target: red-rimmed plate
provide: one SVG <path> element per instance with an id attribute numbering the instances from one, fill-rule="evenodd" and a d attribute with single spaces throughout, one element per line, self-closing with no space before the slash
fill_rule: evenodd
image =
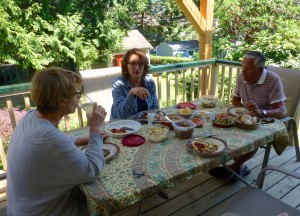
<path id="1" fill-rule="evenodd" d="M 145 138 L 143 136 L 132 134 L 133 135 L 129 135 L 123 138 L 122 141 L 123 145 L 131 147 L 142 145 L 145 141 Z"/>
<path id="2" fill-rule="evenodd" d="M 190 102 L 182 102 L 184 103 L 179 103 L 177 104 L 177 108 L 182 109 L 183 108 L 187 108 L 187 107 L 191 109 L 196 109 L 196 105 Z"/>

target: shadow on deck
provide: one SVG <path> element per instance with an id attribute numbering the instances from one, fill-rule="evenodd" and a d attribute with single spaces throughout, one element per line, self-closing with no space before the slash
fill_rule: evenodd
<path id="1" fill-rule="evenodd" d="M 156 195 L 154 195 L 144 200 L 141 207 L 141 211 L 142 215 L 161 215 L 159 216 L 168 215 L 176 216 L 187 215 L 199 215 L 203 216 L 220 215 L 223 211 L 223 209 L 240 189 L 245 186 L 242 182 L 233 182 L 229 179 L 217 179 L 212 177 L 206 173 L 204 173 L 186 182 L 181 184 L 174 188 L 167 189 L 170 199 L 167 201 Z M 294 207 L 300 209 L 300 201 L 299 197 L 300 187 L 300 181 L 296 179 L 286 176 L 277 172 L 268 172 L 265 181 L 263 189 L 273 196 Z M 271 155 L 270 153 L 269 165 L 273 165 L 278 166 L 300 173 L 300 162 L 296 162 L 295 151 L 295 147 L 290 147 L 285 150 L 281 156 L 278 156 L 272 148 Z M 250 160 L 246 164 L 251 171 L 251 174 L 245 178 L 250 185 L 254 185 L 258 174 L 261 169 L 264 153 L 264 149 L 259 149 L 258 153 Z M 134 205 L 117 213 L 113 216 L 137 215 L 137 205 Z"/>

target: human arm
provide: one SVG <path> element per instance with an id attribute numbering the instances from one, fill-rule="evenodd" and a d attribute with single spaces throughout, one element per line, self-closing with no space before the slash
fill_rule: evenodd
<path id="1" fill-rule="evenodd" d="M 152 98 L 152 104 L 150 108 L 148 109 L 152 110 L 155 109 L 159 109 L 158 102 L 158 100 L 156 92 L 156 87 L 155 83 L 153 79 L 150 79 L 150 86 L 149 91 Z"/>
<path id="2" fill-rule="evenodd" d="M 136 114 L 137 110 L 136 100 L 137 100 L 135 95 L 131 95 L 127 93 L 131 90 L 126 87 L 122 81 L 118 80 L 113 83 L 112 87 L 112 91 L 113 103 L 111 110 L 111 119 L 125 119 L 132 115 Z"/>
<path id="3" fill-rule="evenodd" d="M 263 113 L 263 109 L 259 108 L 257 104 L 252 101 L 251 101 L 247 103 L 246 102 L 246 107 L 250 112 L 251 113 L 258 116 L 263 116 L 277 118 L 281 118 L 285 116 L 287 111 L 284 101 L 277 102 L 272 104 L 271 105 L 272 108 L 267 110 L 264 110 L 265 112 L 265 114 Z"/>
<path id="4" fill-rule="evenodd" d="M 75 145 L 78 146 L 87 145 L 89 141 L 89 137 L 87 136 L 83 136 L 81 137 L 76 137 L 75 141 Z M 102 132 L 99 132 L 102 134 L 103 138 L 103 140 L 105 140 L 109 137 L 106 133 Z"/>

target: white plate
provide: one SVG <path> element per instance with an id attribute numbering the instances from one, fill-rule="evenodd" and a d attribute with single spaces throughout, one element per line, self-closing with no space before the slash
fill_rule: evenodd
<path id="1" fill-rule="evenodd" d="M 241 107 L 231 107 L 227 110 L 228 114 L 229 114 L 233 116 L 236 116 L 246 114 L 250 112 L 245 108 Z M 236 112 L 237 108 L 241 109 L 241 113 L 237 114 Z"/>
<path id="2" fill-rule="evenodd" d="M 213 111 L 205 110 L 197 110 L 193 112 L 193 115 L 197 117 L 204 118 L 212 117 L 214 114 L 214 112 Z"/>
<path id="3" fill-rule="evenodd" d="M 106 149 L 109 150 L 109 154 L 105 157 L 106 161 L 109 161 L 110 160 L 118 154 L 120 149 L 119 148 L 116 144 L 111 143 L 107 142 L 108 143 L 103 143 L 103 145 L 102 149 Z"/>
<path id="4" fill-rule="evenodd" d="M 221 154 L 227 150 L 227 143 L 223 140 L 219 138 L 211 136 L 203 139 L 205 139 L 205 141 L 210 141 L 217 145 L 218 147 L 218 149 L 214 152 L 211 153 L 201 152 L 194 150 L 194 149 L 191 142 L 196 141 L 199 139 L 190 140 L 187 145 L 189 150 L 190 151 L 198 155 L 203 156 L 211 157 L 212 156 L 217 156 Z"/>
<path id="5" fill-rule="evenodd" d="M 107 125 L 106 124 L 105 130 L 108 135 L 112 137 L 119 138 L 121 138 L 129 134 L 135 133 L 139 131 L 141 129 L 141 125 L 139 122 L 132 120 L 122 120 L 118 121 L 112 122 Z M 122 127 L 126 127 L 134 129 L 135 130 L 126 131 L 126 133 L 113 133 L 112 134 L 111 129 L 118 129 Z"/>

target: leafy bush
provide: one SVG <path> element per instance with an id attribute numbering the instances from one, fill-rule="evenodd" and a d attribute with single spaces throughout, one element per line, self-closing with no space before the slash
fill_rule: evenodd
<path id="1" fill-rule="evenodd" d="M 162 56 L 150 55 L 150 59 L 151 59 L 150 61 L 152 65 L 158 65 L 171 64 L 183 62 L 189 62 L 193 61 L 193 58 L 178 57 Z"/>
<path id="2" fill-rule="evenodd" d="M 13 130 L 10 119 L 8 109 L 0 109 L 0 117 L 1 115 L 0 122 L 0 137 L 2 140 L 4 147 L 5 151 L 7 151 L 8 143 L 13 131 Z M 28 112 L 24 110 L 20 110 L 19 108 L 13 108 L 16 121 L 17 124 L 21 119 L 21 118 Z"/>

